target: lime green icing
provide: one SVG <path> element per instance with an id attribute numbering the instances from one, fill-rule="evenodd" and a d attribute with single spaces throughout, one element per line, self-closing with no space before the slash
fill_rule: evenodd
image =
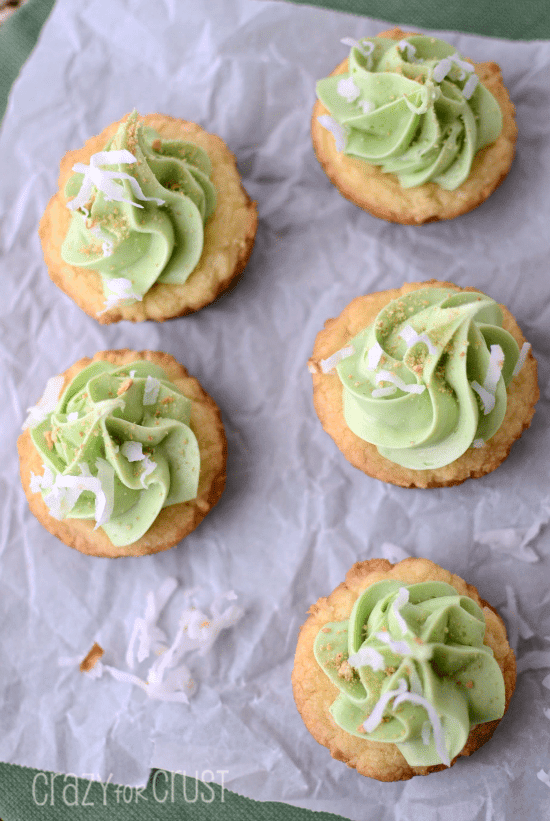
<path id="1" fill-rule="evenodd" d="M 480 447 L 497 432 L 503 421 L 507 404 L 506 387 L 511 380 L 519 354 L 518 344 L 502 326 L 502 312 L 497 303 L 481 293 L 466 291 L 458 292 L 442 288 L 426 288 L 413 291 L 391 302 L 379 312 L 374 322 L 350 341 L 355 352 L 336 365 L 343 387 L 343 410 L 347 425 L 357 436 L 375 445 L 382 456 L 404 467 L 417 470 L 438 468 L 453 462 L 472 446 Z M 496 380 L 491 380 L 491 359 L 498 361 Z M 388 375 L 400 382 L 401 387 L 391 382 Z"/>
<path id="2" fill-rule="evenodd" d="M 383 38 L 362 39 L 350 52 L 348 72 L 323 79 L 317 85 L 317 96 L 344 131 L 345 153 L 378 166 L 385 172 L 395 173 L 403 187 L 413 187 L 431 181 L 448 190 L 454 190 L 468 178 L 475 153 L 496 140 L 502 128 L 502 114 L 496 98 L 478 81 L 471 65 L 451 46 L 430 36 L 412 35 L 399 42 Z"/>
<path id="3" fill-rule="evenodd" d="M 196 498 L 200 466 L 200 455 L 197 440 L 189 425 L 192 404 L 168 378 L 162 368 L 150 362 L 140 360 L 118 368 L 104 361 L 93 362 L 76 376 L 63 393 L 54 411 L 31 431 L 32 440 L 44 462 L 44 476 L 31 481 L 31 489 L 40 490 L 52 514 L 58 518 L 96 519 L 96 496 L 89 490 L 81 491 L 76 501 L 63 485 L 75 485 L 75 477 L 99 476 L 114 505 L 109 520 L 101 525 L 115 546 L 131 545 L 150 528 L 162 508 Z M 136 458 L 135 450 L 140 451 L 146 458 Z"/>
<path id="4" fill-rule="evenodd" d="M 409 585 L 387 579 L 369 586 L 355 603 L 348 621 L 329 623 L 316 636 L 314 651 L 318 664 L 341 692 L 329 709 L 339 727 L 352 735 L 375 741 L 396 743 L 410 766 L 428 766 L 450 762 L 463 748 L 474 725 L 502 717 L 505 706 L 505 688 L 502 674 L 490 648 L 484 644 L 485 620 L 483 612 L 471 598 L 459 595 L 452 586 L 439 582 L 426 582 Z M 436 744 L 433 721 L 424 705 L 405 699 L 395 706 L 398 697 L 389 697 L 380 720 L 375 728 L 366 733 L 363 725 L 385 694 L 401 690 L 425 699 L 435 709 L 444 740 L 444 749 Z M 358 651 L 378 657 L 378 663 L 351 666 L 349 661 Z M 399 604 L 398 595 L 409 599 L 403 604 Z"/>
<path id="5" fill-rule="evenodd" d="M 85 180 L 84 173 L 76 173 L 68 180 L 65 191 L 72 214 L 70 227 L 61 249 L 62 258 L 70 265 L 92 269 L 101 275 L 106 297 L 121 295 L 140 300 L 155 283 L 183 284 L 198 264 L 203 249 L 204 227 L 216 204 L 216 191 L 210 179 L 211 163 L 207 153 L 197 145 L 181 140 L 167 140 L 138 120 L 134 111 L 119 127 L 116 133 L 104 148 L 105 152 L 128 151 L 137 162 L 121 162 L 110 165 L 100 162 L 99 167 L 105 171 L 121 175 L 129 175 L 136 180 L 145 199 L 138 195 L 128 179 L 122 176 L 111 180 L 109 187 L 92 185 L 90 196 L 79 208 L 73 208 Z M 108 286 L 115 280 L 128 280 L 122 292 Z M 115 190 L 117 198 L 109 198 L 109 193 Z"/>

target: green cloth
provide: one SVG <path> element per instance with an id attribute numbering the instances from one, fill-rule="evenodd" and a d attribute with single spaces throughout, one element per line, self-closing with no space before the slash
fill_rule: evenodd
<path id="1" fill-rule="evenodd" d="M 197 781 L 188 777 L 184 794 L 181 776 L 176 778 L 173 804 L 169 776 L 162 771 L 152 772 L 147 787 L 142 791 L 109 785 L 104 788 L 97 782 L 92 782 L 86 797 L 87 781 L 80 779 L 76 789 L 74 777 L 57 776 L 52 782 L 52 774 L 7 764 L 0 763 L 0 818 L 4 821 L 54 821 L 65 818 L 71 821 L 94 818 L 122 821 L 131 819 L 173 821 L 209 821 L 222 818 L 243 821 L 296 821 L 310 819 L 329 821 L 340 817 L 326 813 L 317 813 L 274 802 L 259 803 L 218 787 L 199 786 L 196 802 Z M 315 3 L 311 0 L 293 1 L 424 28 L 462 31 L 503 38 L 523 40 L 550 38 L 550 17 L 545 0 L 527 0 L 521 4 L 513 0 L 501 0 L 497 3 L 468 0 L 446 4 L 436 0 L 333 0 Z M 28 0 L 0 29 L 0 118 L 4 114 L 10 89 L 30 53 L 53 6 L 55 0 Z M 93 808 L 82 804 L 94 801 Z"/>
<path id="2" fill-rule="evenodd" d="M 218 785 L 199 782 L 194 778 L 169 773 L 164 770 L 152 770 L 147 786 L 140 788 L 108 784 L 23 767 L 0 764 L 0 818 L 7 821 L 88 821 L 92 818 L 107 821 L 218 821 L 222 819 L 232 821 L 339 821 L 340 817 L 326 812 L 319 813 L 274 802 L 259 802 L 232 793 Z"/>
<path id="3" fill-rule="evenodd" d="M 31 52 L 36 43 L 42 27 L 53 8 L 54 0 L 29 0 L 26 4 L 18 9 L 0 28 L 0 120 L 4 115 L 11 86 L 17 77 L 22 66 Z"/>
<path id="4" fill-rule="evenodd" d="M 414 27 L 425 28 L 433 30 L 445 30 L 467 32 L 500 38 L 519 40 L 550 39 L 550 17 L 546 0 L 526 0 L 520 3 L 515 0 L 456 0 L 447 3 L 436 0 L 325 0 L 321 2 L 312 0 L 292 0 L 298 4 L 313 5 Z"/>

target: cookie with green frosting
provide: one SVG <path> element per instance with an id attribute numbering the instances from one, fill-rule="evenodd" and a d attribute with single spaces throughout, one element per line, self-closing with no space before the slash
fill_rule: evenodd
<path id="1" fill-rule="evenodd" d="M 390 221 L 413 224 L 452 218 L 475 208 L 485 200 L 507 175 L 514 155 L 517 132 L 513 105 L 503 84 L 499 67 L 493 63 L 472 63 L 448 44 L 435 38 L 394 29 L 372 38 L 344 39 L 344 44 L 351 47 L 350 55 L 332 73 L 317 83 L 317 99 L 312 118 L 312 139 L 317 156 L 326 173 L 343 195 L 374 215 Z"/>
<path id="2" fill-rule="evenodd" d="M 309 366 L 312 373 L 315 408 L 324 427 L 351 464 L 375 478 L 406 487 L 434 487 L 452 485 L 489 473 L 506 458 L 513 443 L 530 424 L 539 395 L 536 361 L 513 316 L 506 308 L 475 289 L 433 280 L 356 298 L 318 334 Z"/>
<path id="3" fill-rule="evenodd" d="M 257 210 L 242 186 L 235 159 L 223 141 L 195 124 L 156 113 L 141 118 L 135 111 L 86 142 L 84 148 L 69 152 L 62 161 L 58 193 L 51 199 L 38 229 L 51 279 L 85 311 L 100 322 L 162 320 L 196 311 L 208 304 L 231 285 L 244 268 L 252 250 L 257 224 Z"/>
<path id="4" fill-rule="evenodd" d="M 355 564 L 346 576 L 345 582 L 310 608 L 310 616 L 300 631 L 292 677 L 295 700 L 307 728 L 318 742 L 328 747 L 334 757 L 357 769 L 361 774 L 384 781 L 402 780 L 440 770 L 455 763 L 457 757 L 471 754 L 491 737 L 508 706 L 515 685 L 516 671 L 514 653 L 509 646 L 503 621 L 471 585 L 428 560 L 411 558 L 394 565 L 385 560 L 374 559 Z"/>
<path id="5" fill-rule="evenodd" d="M 32 512 L 48 530 L 69 545 L 87 554 L 110 557 L 142 555 L 168 549 L 190 534 L 218 500 L 225 484 L 226 440 L 218 408 L 193 377 L 171 356 L 161 352 L 120 350 L 102 352 L 78 362 L 61 375 L 50 378 L 41 401 L 30 412 L 18 442 L 22 483 Z"/>

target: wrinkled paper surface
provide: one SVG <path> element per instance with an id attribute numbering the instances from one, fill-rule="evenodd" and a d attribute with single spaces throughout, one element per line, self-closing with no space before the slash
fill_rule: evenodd
<path id="1" fill-rule="evenodd" d="M 550 690 L 542 683 L 550 671 L 550 492 L 548 466 L 550 438 L 549 340 L 550 314 L 550 133 L 550 44 L 506 42 L 454 34 L 447 37 L 465 56 L 499 62 L 518 113 L 518 153 L 508 179 L 481 208 L 450 222 L 410 228 L 377 220 L 343 199 L 323 174 L 310 146 L 309 123 L 315 83 L 347 55 L 340 38 L 374 35 L 388 26 L 354 16 L 263 0 L 210 0 L 209 4 L 161 2 L 99 0 L 80 4 L 59 0 L 15 86 L 0 134 L 1 292 L 0 610 L 3 625 L 0 658 L 0 760 L 135 785 L 144 783 L 152 765 L 213 779 L 256 799 L 280 800 L 357 819 L 440 818 L 443 807 L 458 821 L 514 818 L 519 810 L 542 818 L 550 793 L 536 772 L 550 770 Z M 307 732 L 293 704 L 290 677 L 298 630 L 310 605 L 337 586 L 355 560 L 380 556 L 424 555 L 464 577 L 506 616 L 522 670 L 511 707 L 490 744 L 450 770 L 406 783 L 384 784 L 363 778 L 336 761 Z M 434 490 L 408 490 L 385 485 L 351 468 L 322 429 L 313 410 L 307 361 L 317 332 L 356 295 L 434 277 L 478 287 L 511 308 L 538 357 L 542 397 L 531 426 L 496 472 L 458 487 Z M 260 225 L 252 258 L 237 287 L 200 313 L 161 324 L 151 322 L 100 327 L 51 283 L 37 237 L 37 223 L 56 185 L 60 157 L 135 107 L 142 113 L 157 111 L 194 121 L 222 137 L 237 156 L 245 187 L 259 205 Z M 27 407 L 38 401 L 48 377 L 96 350 L 124 347 L 168 350 L 196 376 L 221 407 L 229 443 L 228 486 L 219 504 L 179 548 L 155 556 L 113 561 L 82 556 L 47 533 L 30 514 L 19 483 L 15 443 Z M 141 689 L 105 677 L 95 680 L 59 663 L 60 657 L 84 655 L 96 640 L 105 648 L 104 663 L 122 666 L 134 619 L 144 613 L 146 593 L 174 575 L 182 590 L 199 586 L 205 602 L 233 588 L 246 612 L 239 624 L 219 636 L 213 654 L 188 660 L 199 687 L 189 706 L 151 701 Z M 177 626 L 178 592 L 160 620 L 167 633 Z"/>

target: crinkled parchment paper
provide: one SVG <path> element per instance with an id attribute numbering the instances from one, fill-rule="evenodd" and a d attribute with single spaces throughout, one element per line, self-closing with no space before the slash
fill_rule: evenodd
<path id="1" fill-rule="evenodd" d="M 0 610 L 2 617 L 0 660 L 0 759 L 10 762 L 137 785 L 145 782 L 151 765 L 219 779 L 236 792 L 340 813 L 353 819 L 440 818 L 444 808 L 457 821 L 545 816 L 550 792 L 536 772 L 550 770 L 550 690 L 542 683 L 550 672 L 550 504 L 549 465 L 550 189 L 550 44 L 514 43 L 453 34 L 447 36 L 463 54 L 500 63 L 519 117 L 518 154 L 507 180 L 482 207 L 451 222 L 410 228 L 378 221 L 343 199 L 327 180 L 313 155 L 308 131 L 316 79 L 326 75 L 347 54 L 340 37 L 374 35 L 386 26 L 372 20 L 267 0 L 211 0 L 208 4 L 109 0 L 59 0 L 14 88 L 0 134 L 1 292 Z M 308 735 L 293 704 L 290 676 L 297 633 L 311 603 L 334 588 L 354 561 L 380 555 L 385 541 L 441 564 L 475 584 L 483 597 L 506 614 L 522 670 L 511 707 L 490 744 L 451 770 L 402 784 L 381 784 L 359 776 L 335 760 Z M 356 295 L 433 277 L 479 287 L 512 309 L 538 357 L 542 396 L 532 425 L 495 473 L 447 490 L 408 490 L 385 485 L 351 468 L 321 428 L 313 410 L 307 361 L 317 331 Z M 158 111 L 194 121 L 222 136 L 237 156 L 246 189 L 259 204 L 260 224 L 253 256 L 236 289 L 197 314 L 170 322 L 102 327 L 82 313 L 48 278 L 37 235 L 39 217 L 56 188 L 59 157 L 135 107 L 142 113 Z M 82 556 L 51 537 L 29 513 L 19 482 L 15 443 L 26 408 L 40 397 L 47 378 L 96 350 L 121 347 L 162 349 L 179 359 L 220 404 L 229 440 L 228 486 L 218 506 L 180 547 L 152 557 L 111 561 Z M 61 657 L 84 655 L 96 640 L 105 648 L 104 663 L 121 666 L 135 617 L 143 615 L 146 594 L 171 575 L 182 590 L 200 586 L 205 602 L 232 588 L 246 612 L 240 622 L 219 636 L 214 653 L 188 660 L 199 687 L 189 706 L 151 701 L 141 689 L 105 676 L 96 680 L 58 663 Z M 169 633 L 177 625 L 177 591 L 160 624 Z"/>

